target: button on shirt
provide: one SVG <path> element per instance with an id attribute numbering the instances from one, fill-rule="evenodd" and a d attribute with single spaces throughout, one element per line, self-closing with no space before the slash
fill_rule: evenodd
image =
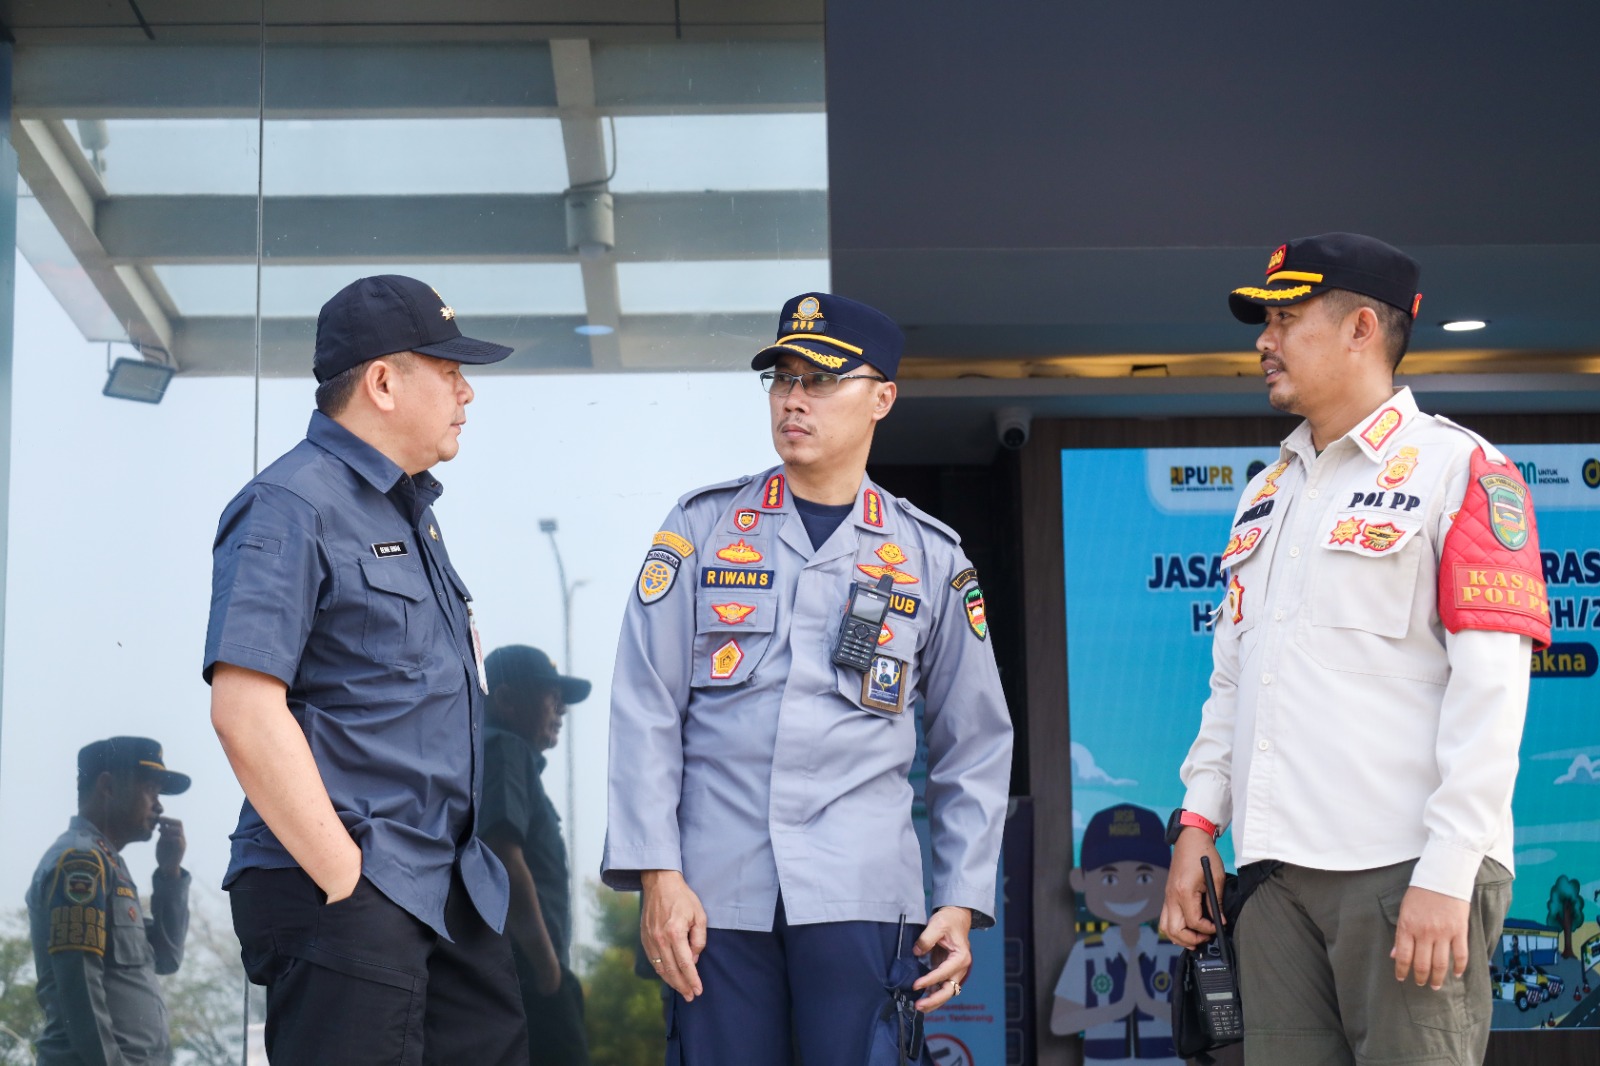
<path id="1" fill-rule="evenodd" d="M 642 869 L 681 869 L 715 928 L 770 931 L 780 893 L 789 923 L 922 920 L 927 904 L 968 906 L 978 927 L 989 924 L 1008 792 L 1012 732 L 983 618 L 982 594 L 952 531 L 865 481 L 848 517 L 815 549 L 778 470 L 686 496 L 666 520 L 625 614 L 613 683 L 608 831 L 601 876 L 613 888 L 638 889 Z M 898 576 L 870 676 L 830 661 L 852 583 L 873 585 L 891 569 Z M 921 695 L 928 751 L 926 794 L 933 858 L 931 901 L 925 891 L 908 777 L 918 744 L 912 700 Z"/>
<path id="2" fill-rule="evenodd" d="M 413 479 L 378 451 L 320 412 L 312 416 L 306 439 L 253 479 L 224 509 L 214 548 L 213 594 L 203 669 L 208 681 L 215 663 L 225 662 L 270 675 L 286 683 L 288 706 L 304 732 L 336 811 L 363 853 L 363 874 L 388 898 L 445 937 L 444 910 L 455 866 L 482 917 L 498 931 L 507 911 L 508 883 L 504 868 L 474 832 L 481 783 L 483 702 L 469 614 L 470 594 L 450 561 L 431 506 L 443 487 L 426 472 Z M 247 800 L 235 832 L 225 887 L 246 867 L 279 868 L 297 865 Z"/>
<path id="3" fill-rule="evenodd" d="M 1468 629 L 1451 635 L 1439 620 L 1437 581 L 1441 548 L 1466 493 L 1476 438 L 1441 418 L 1419 412 L 1408 388 L 1317 455 L 1305 423 L 1284 440 L 1278 464 L 1258 474 L 1244 491 L 1223 557 L 1230 583 L 1215 626 L 1213 675 L 1200 730 L 1182 769 L 1186 807 L 1222 825 L 1231 817 L 1239 863 L 1274 859 L 1321 870 L 1359 870 L 1419 859 L 1411 883 L 1465 900 L 1485 854 L 1512 869 L 1511 795 L 1529 684 L 1530 638 L 1513 633 Z"/>

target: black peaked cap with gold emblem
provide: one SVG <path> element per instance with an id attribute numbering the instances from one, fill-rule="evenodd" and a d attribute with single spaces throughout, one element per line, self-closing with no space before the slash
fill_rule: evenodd
<path id="1" fill-rule="evenodd" d="M 400 275 L 381 275 L 359 279 L 339 291 L 322 307 L 318 319 L 313 368 L 317 382 L 323 382 L 363 362 L 407 350 L 461 363 L 488 364 L 505 359 L 514 349 L 503 345 L 464 337 L 455 321 L 455 312 L 434 289 L 416 279 Z"/>
<path id="2" fill-rule="evenodd" d="M 1336 232 L 1292 240 L 1278 247 L 1268 259 L 1266 285 L 1235 288 L 1229 295 L 1230 310 L 1242 323 L 1259 324 L 1265 321 L 1266 308 L 1298 303 L 1333 289 L 1342 289 L 1368 296 L 1398 308 L 1415 317 L 1422 297 L 1417 290 L 1421 271 L 1416 261 L 1395 247 L 1365 235 Z"/>
<path id="3" fill-rule="evenodd" d="M 757 353 L 750 364 L 755 371 L 769 369 L 785 353 L 796 354 L 823 371 L 844 374 L 863 365 L 871 365 L 887 379 L 894 380 L 904 348 L 904 334 L 890 317 L 863 303 L 832 294 L 812 292 L 790 298 L 781 310 L 775 342 Z"/>

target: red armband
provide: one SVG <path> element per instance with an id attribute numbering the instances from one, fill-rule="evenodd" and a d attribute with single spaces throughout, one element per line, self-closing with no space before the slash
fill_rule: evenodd
<path id="1" fill-rule="evenodd" d="M 1438 608 L 1441 621 L 1451 633 L 1472 629 L 1505 631 L 1530 636 L 1537 651 L 1550 645 L 1551 628 L 1546 585 L 1543 580 L 1534 510 L 1528 489 L 1512 462 L 1492 463 L 1480 447 L 1472 455 L 1468 491 L 1443 543 L 1438 574 Z"/>

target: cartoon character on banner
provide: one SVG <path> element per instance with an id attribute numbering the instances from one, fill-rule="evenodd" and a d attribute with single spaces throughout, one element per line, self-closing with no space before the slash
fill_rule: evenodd
<path id="1" fill-rule="evenodd" d="M 1091 817 L 1081 843 L 1081 865 L 1068 874 L 1072 889 L 1083 896 L 1084 907 L 1098 922 L 1082 926 L 1056 986 L 1050 1029 L 1058 1035 L 1084 1033 L 1084 1058 L 1091 1062 L 1120 1061 L 1185 1066 L 1175 1052 L 1170 1021 L 1170 996 L 1177 978 L 1181 948 L 1161 938 L 1152 924 L 1161 912 L 1170 862 L 1163 820 L 1146 808 L 1123 803 L 1100 811 Z"/>

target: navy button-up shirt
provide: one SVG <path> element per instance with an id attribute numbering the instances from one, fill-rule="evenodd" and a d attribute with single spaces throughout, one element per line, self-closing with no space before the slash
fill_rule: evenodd
<path id="1" fill-rule="evenodd" d="M 204 676 L 221 661 L 270 675 L 286 683 L 288 706 L 303 730 L 336 811 L 363 853 L 363 873 L 384 895 L 442 935 L 453 869 L 457 867 L 478 911 L 494 929 L 504 927 L 509 886 L 503 866 L 476 834 L 483 761 L 483 702 L 471 628 L 468 590 L 451 564 L 431 508 L 443 488 L 429 473 L 409 478 L 395 463 L 328 417 L 314 412 L 306 439 L 259 474 L 224 508 L 214 546 L 213 594 L 205 649 Z M 294 867 L 294 860 L 246 800 L 234 835 L 225 888 L 243 869 Z"/>

